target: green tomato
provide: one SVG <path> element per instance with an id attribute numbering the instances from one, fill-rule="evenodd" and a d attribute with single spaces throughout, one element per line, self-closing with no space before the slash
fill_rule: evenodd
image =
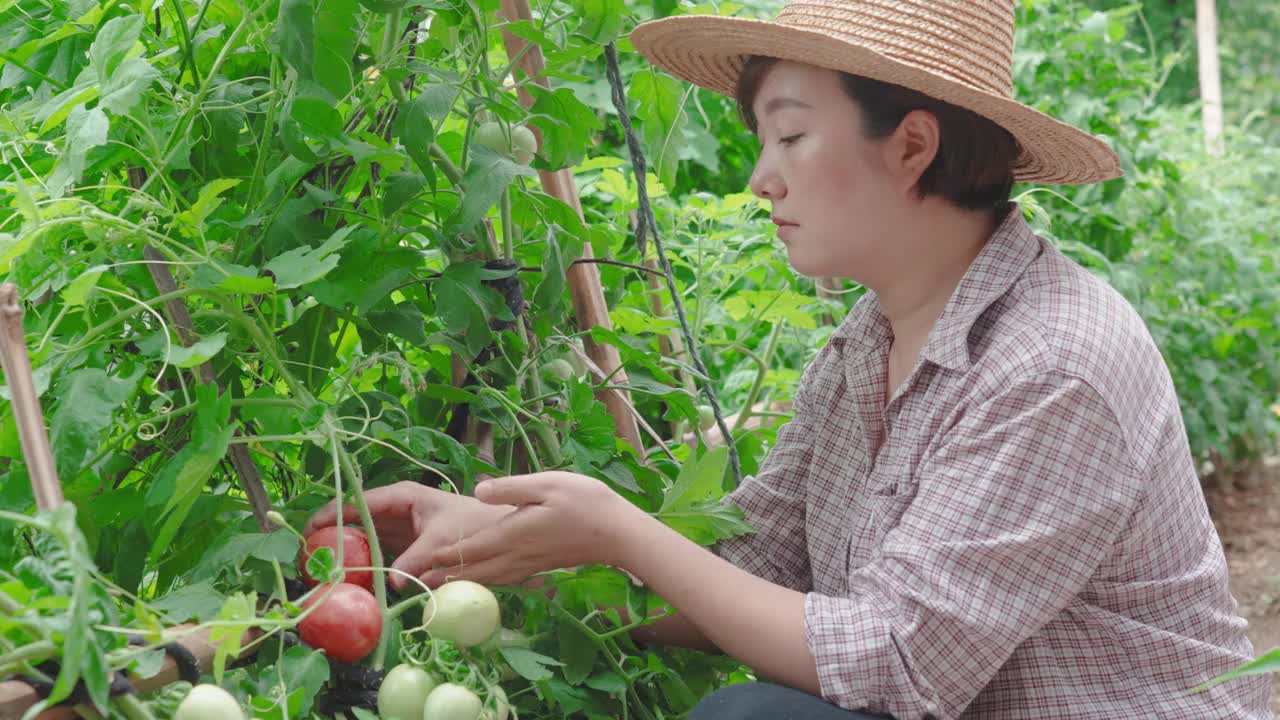
<path id="1" fill-rule="evenodd" d="M 490 121 L 482 124 L 477 129 L 474 136 L 475 142 L 497 153 L 504 155 L 510 155 L 510 146 L 502 126 L 499 122 Z"/>
<path id="2" fill-rule="evenodd" d="M 427 698 L 437 685 L 436 679 L 423 669 L 407 664 L 400 664 L 387 673 L 378 689 L 377 704 L 379 715 L 385 719 L 396 718 L 400 720 L 418 720 L 422 718 Z"/>
<path id="3" fill-rule="evenodd" d="M 435 688 L 428 696 L 424 707 L 423 720 L 479 720 L 483 707 L 481 699 L 471 690 L 461 685 L 453 683 L 444 683 Z"/>
<path id="4" fill-rule="evenodd" d="M 521 125 L 511 127 L 511 135 L 509 139 L 501 124 L 495 121 L 490 121 L 482 124 L 477 129 L 474 136 L 477 143 L 497 153 L 511 158 L 516 162 L 522 165 L 527 165 L 531 162 L 537 147 L 537 141 L 531 129 Z"/>
<path id="5" fill-rule="evenodd" d="M 193 687 L 175 712 L 174 720 L 243 720 L 244 716 L 239 704 L 231 694 L 217 685 L 201 684 Z"/>
<path id="6" fill-rule="evenodd" d="M 488 588 L 471 581 L 459 580 L 443 584 L 436 589 L 424 607 L 423 615 L 426 620 L 424 627 L 433 637 L 449 641 L 463 648 L 472 647 L 488 640 L 500 625 L 500 611 L 496 597 Z"/>
<path id="7" fill-rule="evenodd" d="M 575 376 L 574 369 L 568 361 L 562 358 L 556 358 L 546 363 L 543 367 L 543 372 L 566 382 Z"/>
<path id="8" fill-rule="evenodd" d="M 705 431 L 715 426 L 717 423 L 713 409 L 708 405 L 703 404 L 697 407 L 700 428 Z"/>
<path id="9" fill-rule="evenodd" d="M 529 165 L 532 161 L 537 149 L 537 139 L 532 130 L 525 126 L 520 125 L 514 127 L 512 131 L 512 138 L 514 150 L 514 158 L 517 163 L 523 165 Z"/>

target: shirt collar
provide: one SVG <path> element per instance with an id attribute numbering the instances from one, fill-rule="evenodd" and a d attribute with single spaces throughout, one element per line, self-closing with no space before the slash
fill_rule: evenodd
<path id="1" fill-rule="evenodd" d="M 1040 241 L 1028 225 L 1019 206 L 1010 202 L 1006 216 L 966 271 L 933 327 L 922 351 L 922 357 L 940 366 L 956 370 L 966 370 L 971 362 L 968 337 L 978 317 L 996 300 L 1010 289 L 1040 252 Z M 892 338 L 891 327 L 874 293 L 869 291 L 850 313 L 829 341 L 857 354 L 870 353 Z"/>

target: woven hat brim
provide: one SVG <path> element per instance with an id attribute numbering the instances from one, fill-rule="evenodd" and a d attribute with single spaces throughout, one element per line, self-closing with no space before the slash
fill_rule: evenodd
<path id="1" fill-rule="evenodd" d="M 754 19 L 696 15 L 672 17 L 646 22 L 636 27 L 629 36 L 634 47 L 655 66 L 683 80 L 730 97 L 735 97 L 739 71 L 748 56 L 759 55 L 810 64 L 907 87 L 989 118 L 1010 132 L 1023 148 L 1013 170 L 1016 180 L 1049 184 L 1087 184 L 1117 178 L 1123 174 L 1118 156 L 1106 143 L 1093 136 L 1012 99 L 977 89 L 946 76 L 947 68 L 934 68 L 934 72 L 909 65 L 857 44 L 816 31 Z"/>

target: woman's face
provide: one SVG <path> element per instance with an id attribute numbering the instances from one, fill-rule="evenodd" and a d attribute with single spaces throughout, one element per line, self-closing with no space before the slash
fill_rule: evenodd
<path id="1" fill-rule="evenodd" d="M 902 199 L 888 174 L 880 143 L 865 138 L 860 109 L 844 90 L 838 72 L 799 63 L 778 62 L 766 73 L 754 102 L 761 151 L 750 181 L 751 192 L 771 203 L 773 216 L 793 267 L 800 273 L 811 276 L 847 277 L 861 282 L 888 258 L 883 257 L 887 223 L 898 214 Z"/>

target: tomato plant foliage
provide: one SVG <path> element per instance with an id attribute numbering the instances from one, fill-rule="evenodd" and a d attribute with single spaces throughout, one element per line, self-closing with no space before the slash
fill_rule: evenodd
<path id="1" fill-rule="evenodd" d="M 587 192 L 584 213 L 542 190 L 537 173 L 583 164 L 610 118 L 570 89 L 533 84 L 504 50 L 503 35 L 540 44 L 552 78 L 592 68 L 624 27 L 609 3 L 555 3 L 519 23 L 502 19 L 496 3 L 328 0 L 165 2 L 142 8 L 118 2 L 2 3 L 0 274 L 23 292 L 27 337 L 68 506 L 62 515 L 32 516 L 28 479 L 10 413 L 0 423 L 8 559 L 26 558 L 3 576 L 6 601 L 25 607 L 45 593 L 71 599 L 32 627 L 5 630 L 5 648 L 38 646 L 39 660 L 61 658 L 53 701 L 83 679 L 92 702 L 105 710 L 110 671 L 157 663 L 160 627 L 208 622 L 220 650 L 212 677 L 255 715 L 300 717 L 334 710 L 327 688 L 369 690 L 315 651 L 329 584 L 307 590 L 304 571 L 333 572 L 332 548 L 302 555 L 293 527 L 334 496 L 359 504 L 359 490 L 406 479 L 469 493 L 477 476 L 562 467 L 606 478 L 628 497 L 704 543 L 748 529 L 732 511 L 672 501 L 680 461 L 694 451 L 677 441 L 656 458 L 621 441 L 598 392 L 619 382 L 577 370 L 590 343 L 614 342 L 630 358 L 626 390 L 652 423 L 696 424 L 695 380 L 680 381 L 685 365 L 654 353 L 655 331 L 579 330 L 569 301 L 568 270 L 589 242 L 600 252 L 627 246 L 630 226 Z M 497 667 L 524 716 L 679 711 L 734 665 L 710 658 L 640 650 L 609 628 L 621 619 L 595 610 L 602 603 L 642 610 L 655 601 L 616 572 L 599 567 L 553 577 L 565 590 L 554 603 L 537 594 L 504 594 L 504 623 L 525 629 L 526 645 L 455 650 L 448 663 L 431 654 L 419 607 L 397 606 L 374 570 L 377 602 L 387 624 L 365 666 L 378 671 L 404 658 L 445 668 L 497 717 Z M 252 511 L 257 490 L 280 516 L 266 525 Z M 145 650 L 129 650 L 125 629 L 151 632 Z M 356 663 L 370 648 L 361 647 L 330 650 L 329 656 Z M 231 667 L 247 642 L 256 653 L 249 666 Z M 356 564 L 389 565 L 376 546 Z M 377 705 L 366 697 L 352 703 L 367 716 Z M 352 570 L 346 579 L 363 584 L 368 570 Z M 26 659 L 1 669 L 36 671 Z M 157 714 L 177 705 L 157 697 Z M 250 627 L 267 640 L 245 640 Z"/>

